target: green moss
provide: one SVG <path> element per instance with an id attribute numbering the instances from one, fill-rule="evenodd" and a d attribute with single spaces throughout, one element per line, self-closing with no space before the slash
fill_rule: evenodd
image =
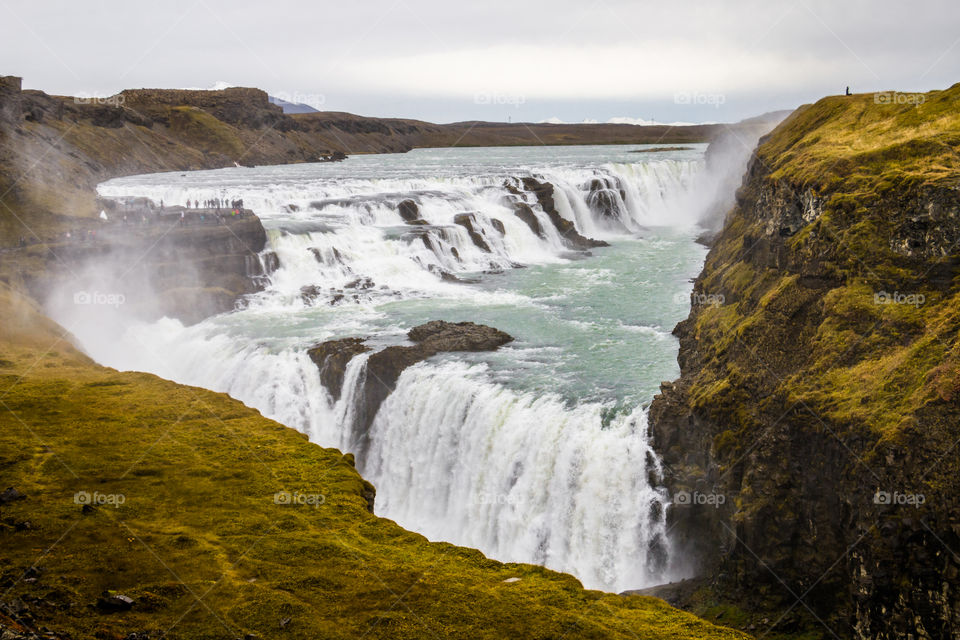
<path id="1" fill-rule="evenodd" d="M 960 162 L 960 112 L 957 108 L 960 92 L 959 84 L 943 91 L 934 91 L 923 94 L 888 94 L 896 97 L 887 104 L 883 94 L 865 94 L 825 98 L 814 104 L 801 107 L 773 132 L 759 150 L 760 157 L 772 168 L 772 179 L 783 179 L 799 186 L 809 186 L 824 192 L 842 191 L 867 196 L 893 189 L 924 184 L 955 184 Z M 907 96 L 905 100 L 897 100 L 896 96 Z"/>
<path id="2" fill-rule="evenodd" d="M 244 147 L 238 131 L 230 125 L 218 119 L 209 113 L 199 108 L 190 106 L 180 106 L 171 108 L 169 118 L 171 134 L 190 142 L 191 146 L 198 148 L 207 153 L 218 153 L 226 156 L 232 160 L 240 160 L 244 154 Z"/>

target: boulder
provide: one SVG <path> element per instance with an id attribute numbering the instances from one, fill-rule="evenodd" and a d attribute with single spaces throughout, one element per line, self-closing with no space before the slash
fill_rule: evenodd
<path id="1" fill-rule="evenodd" d="M 102 596 L 97 601 L 96 605 L 98 609 L 104 612 L 113 612 L 128 611 L 133 607 L 134 603 L 133 599 L 125 595 L 117 593 L 104 592 Z"/>
<path id="2" fill-rule="evenodd" d="M 398 212 L 402 219 L 408 224 L 420 225 L 429 224 L 421 218 L 418 206 L 416 202 L 410 199 L 407 199 L 400 202 L 398 206 Z"/>

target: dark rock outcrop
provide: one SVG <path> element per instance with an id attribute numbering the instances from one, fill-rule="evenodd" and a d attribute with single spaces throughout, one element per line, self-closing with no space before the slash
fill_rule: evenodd
<path id="1" fill-rule="evenodd" d="M 21 90 L 22 82 L 21 78 L 14 76 L 0 76 L 0 120 L 4 120 L 8 123 L 19 123 L 23 116 L 23 107 L 21 97 Z"/>
<path id="2" fill-rule="evenodd" d="M 356 423 L 353 427 L 356 453 L 362 458 L 368 447 L 367 433 L 381 404 L 394 389 L 401 374 L 405 369 L 432 356 L 442 352 L 466 351 L 470 352 L 491 351 L 514 340 L 509 334 L 491 327 L 470 322 L 451 323 L 443 321 L 432 321 L 413 328 L 407 334 L 413 345 L 398 345 L 388 347 L 369 356 L 363 376 L 361 396 L 357 399 Z M 321 369 L 321 375 L 328 378 L 324 383 L 330 390 L 332 385 L 341 385 L 346 364 L 352 356 L 370 350 L 361 340 L 354 338 L 323 343 L 311 349 L 310 356 Z"/>
<path id="3" fill-rule="evenodd" d="M 55 246 L 43 259 L 53 262 L 51 267 L 23 273 L 23 285 L 41 299 L 46 299 L 46 292 L 54 292 L 51 304 L 74 304 L 73 300 L 58 300 L 58 296 L 107 291 L 122 300 L 123 309 L 147 320 L 166 315 L 191 325 L 211 315 L 233 310 L 241 297 L 262 289 L 266 268 L 259 255 L 266 245 L 266 233 L 259 219 L 247 210 L 240 216 L 225 218 L 219 223 L 211 214 L 201 223 L 200 214 L 192 213 L 193 221 L 185 226 L 180 224 L 180 214 L 175 212 L 144 212 L 128 213 L 129 223 L 112 221 L 108 224 L 98 224 L 92 233 L 76 232 L 74 237 Z M 274 256 L 265 260 L 267 269 L 278 266 Z M 142 225 L 141 214 L 150 221 Z"/>
<path id="4" fill-rule="evenodd" d="M 542 238 L 545 236 L 542 226 L 531 208 L 527 203 L 521 200 L 518 200 L 510 203 L 514 210 L 514 214 L 530 228 L 533 233 Z"/>
<path id="5" fill-rule="evenodd" d="M 554 187 L 551 183 L 539 181 L 532 177 L 525 177 L 522 181 L 524 187 L 534 195 L 543 210 L 549 217 L 565 244 L 570 248 L 576 250 L 586 250 L 592 248 L 610 246 L 607 242 L 584 237 L 578 232 L 574 223 L 562 217 L 556 209 L 554 198 Z"/>
<path id="6" fill-rule="evenodd" d="M 588 195 L 586 199 L 592 210 L 604 218 L 611 220 L 617 220 L 620 214 L 621 204 L 625 198 L 625 191 L 616 179 L 611 177 L 598 177 L 591 180 L 587 186 Z"/>
<path id="7" fill-rule="evenodd" d="M 343 339 L 324 342 L 308 350 L 308 355 L 320 370 L 321 381 L 330 393 L 334 401 L 340 400 L 344 377 L 347 365 L 354 356 L 372 350 L 359 338 L 345 338 Z"/>
<path id="8" fill-rule="evenodd" d="M 406 224 L 415 225 L 426 225 L 430 223 L 420 217 L 419 207 L 416 202 L 410 199 L 407 199 L 400 202 L 398 206 L 398 214 L 402 217 Z"/>
<path id="9" fill-rule="evenodd" d="M 457 214 L 454 219 L 455 223 L 464 227 L 473 243 L 484 252 L 491 252 L 491 248 L 480 231 L 475 228 L 476 218 L 474 213 L 465 213 L 463 214 Z"/>

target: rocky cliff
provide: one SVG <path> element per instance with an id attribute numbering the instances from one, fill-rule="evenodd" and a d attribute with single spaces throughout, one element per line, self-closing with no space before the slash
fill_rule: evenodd
<path id="1" fill-rule="evenodd" d="M 960 363 L 960 300 L 957 280 L 960 246 L 960 84 L 941 92 L 833 97 L 800 108 L 762 141 L 752 159 L 737 198 L 694 286 L 691 315 L 674 330 L 680 342 L 681 379 L 664 384 L 650 411 L 653 439 L 664 460 L 674 501 L 670 514 L 674 536 L 697 580 L 658 591 L 678 603 L 723 620 L 752 618 L 757 634 L 807 633 L 812 637 L 871 638 L 960 638 Z"/>

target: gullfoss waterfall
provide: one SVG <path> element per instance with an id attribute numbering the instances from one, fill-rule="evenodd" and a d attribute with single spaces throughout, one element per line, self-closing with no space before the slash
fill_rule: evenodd
<path id="1" fill-rule="evenodd" d="M 126 320 L 118 330 L 102 317 L 53 311 L 97 361 L 119 368 L 149 371 L 177 381 L 226 392 L 324 445 L 358 452 L 358 468 L 377 488 L 376 513 L 432 538 L 474 547 L 499 560 L 537 563 L 576 575 L 587 587 L 615 591 L 646 586 L 675 577 L 665 522 L 670 499 L 658 485 L 661 468 L 647 441 L 645 409 L 661 381 L 676 378 L 676 342 L 668 332 L 689 310 L 690 279 L 701 266 L 705 249 L 695 243 L 709 177 L 703 169 L 703 146 L 689 150 L 636 155 L 612 147 L 419 150 L 404 155 L 356 157 L 337 165 L 301 165 L 134 176 L 101 184 L 101 196 L 118 199 L 144 197 L 172 204 L 225 197 L 240 198 L 261 217 L 268 232 L 268 248 L 259 256 L 266 276 L 262 292 L 247 297 L 242 309 L 188 326 L 167 318 L 152 322 Z M 324 385 L 306 349 L 331 338 L 361 337 L 373 350 L 404 342 L 407 329 L 433 319 L 481 322 L 512 334 L 515 342 L 490 353 L 443 353 L 405 369 L 367 427 L 360 419 L 367 352 L 347 364 L 339 397 Z"/>

